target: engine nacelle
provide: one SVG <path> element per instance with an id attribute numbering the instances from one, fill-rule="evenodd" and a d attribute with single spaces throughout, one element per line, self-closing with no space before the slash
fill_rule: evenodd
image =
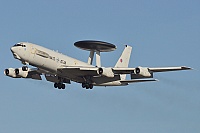
<path id="1" fill-rule="evenodd" d="M 9 69 L 5 69 L 4 72 L 5 75 L 13 78 L 20 78 L 20 76 L 16 75 L 15 70 L 14 68 L 7 68 Z"/>
<path id="2" fill-rule="evenodd" d="M 36 72 L 35 69 L 31 69 L 27 67 L 23 67 L 21 68 L 15 68 L 17 69 L 13 68 L 9 68 L 4 70 L 4 74 L 7 76 L 14 78 L 30 78 L 38 80 L 42 80 L 41 76 L 40 76 L 41 74 Z M 35 73 L 30 73 L 31 71 L 35 71 Z"/>
<path id="3" fill-rule="evenodd" d="M 149 69 L 145 67 L 137 67 L 135 70 L 136 75 L 143 76 L 141 77 L 148 78 L 153 78 L 153 73 L 149 71 Z"/>
<path id="4" fill-rule="evenodd" d="M 114 77 L 114 72 L 113 74 L 112 68 L 99 68 L 97 73 L 100 75 L 107 77 Z"/>
<path id="5" fill-rule="evenodd" d="M 15 74 L 20 77 L 25 78 L 29 77 L 28 76 L 28 69 L 27 71 L 23 71 L 22 68 L 16 68 L 15 70 Z"/>
<path id="6" fill-rule="evenodd" d="M 4 72 L 5 75 L 13 78 L 27 78 L 28 76 L 28 69 L 27 71 L 23 71 L 22 68 L 15 68 L 17 69 L 13 68 L 7 68 L 9 69 L 5 69 Z"/>

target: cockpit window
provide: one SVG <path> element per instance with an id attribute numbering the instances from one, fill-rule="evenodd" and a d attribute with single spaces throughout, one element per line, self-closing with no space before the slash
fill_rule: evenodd
<path id="1" fill-rule="evenodd" d="M 14 45 L 14 47 L 21 46 L 21 47 L 25 47 L 27 46 L 20 43 L 18 43 Z"/>

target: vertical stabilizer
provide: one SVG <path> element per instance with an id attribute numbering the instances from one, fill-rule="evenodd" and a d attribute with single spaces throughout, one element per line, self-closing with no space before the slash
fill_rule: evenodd
<path id="1" fill-rule="evenodd" d="M 132 47 L 127 45 L 125 45 L 125 48 L 117 62 L 115 66 L 116 67 L 121 68 L 119 67 L 127 68 L 129 63 L 131 53 L 132 49 Z M 121 79 L 121 80 L 125 80 L 126 76 L 126 74 L 122 74 L 120 75 Z"/>

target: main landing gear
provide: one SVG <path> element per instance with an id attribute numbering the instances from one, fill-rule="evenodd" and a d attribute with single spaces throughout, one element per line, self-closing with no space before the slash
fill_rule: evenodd
<path id="1" fill-rule="evenodd" d="M 59 83 L 54 83 L 54 87 L 60 89 L 65 89 L 65 84 Z"/>
<path id="2" fill-rule="evenodd" d="M 86 83 L 82 83 L 82 88 L 91 89 L 93 89 L 93 84 Z"/>
<path id="3" fill-rule="evenodd" d="M 91 89 L 93 89 L 93 84 L 92 83 L 91 76 L 87 76 L 83 77 L 83 78 L 85 82 L 82 83 L 82 88 Z"/>
<path id="4" fill-rule="evenodd" d="M 55 83 L 54 84 L 54 88 L 63 89 L 65 89 L 64 79 L 60 77 L 58 77 L 58 81 Z"/>

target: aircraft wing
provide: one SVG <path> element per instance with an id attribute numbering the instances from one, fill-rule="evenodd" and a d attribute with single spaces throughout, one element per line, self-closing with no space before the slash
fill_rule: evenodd
<path id="1" fill-rule="evenodd" d="M 143 80 L 139 79 L 135 79 L 131 80 L 123 80 L 119 82 L 127 84 L 125 83 L 129 84 L 127 83 L 133 83 L 146 82 L 155 81 L 159 81 L 156 79 L 141 79 Z"/>
<path id="2" fill-rule="evenodd" d="M 99 68 L 97 67 L 90 67 L 74 66 L 62 66 L 57 69 L 61 74 L 67 75 L 72 74 L 76 76 L 98 76 L 99 74 Z M 151 73 L 154 72 L 164 72 L 173 71 L 184 70 L 188 70 L 192 68 L 188 67 L 182 66 L 180 67 L 165 67 L 149 68 L 145 67 L 146 70 L 149 70 L 147 71 Z M 111 68 L 114 74 L 128 74 L 135 73 L 135 72 L 137 68 L 121 68 L 113 67 L 115 68 Z M 141 69 L 143 67 L 137 67 Z"/>
<path id="3" fill-rule="evenodd" d="M 149 70 L 147 71 L 154 72 L 164 72 L 175 71 L 184 70 L 188 70 L 192 69 L 192 68 L 184 66 L 179 66 L 181 67 L 159 67 L 153 68 L 149 67 L 151 68 L 145 67 L 145 68 Z M 127 74 L 134 73 L 136 69 L 136 68 L 112 68 L 113 72 L 116 74 Z M 143 67 L 139 67 L 137 68 L 142 68 Z"/>
<path id="4" fill-rule="evenodd" d="M 175 71 L 184 70 L 188 70 L 192 69 L 192 68 L 184 66 L 180 66 L 182 67 L 165 67 L 151 68 L 147 68 L 152 72 L 162 72 Z"/>

